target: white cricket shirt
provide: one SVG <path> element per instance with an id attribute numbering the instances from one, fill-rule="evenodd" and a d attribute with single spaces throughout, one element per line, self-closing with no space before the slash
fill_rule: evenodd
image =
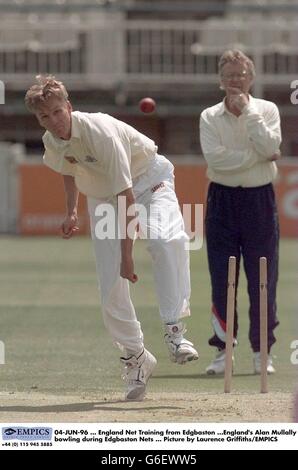
<path id="1" fill-rule="evenodd" d="M 271 102 L 249 96 L 249 102 L 243 110 L 241 115 L 237 117 L 226 109 L 224 101 L 206 109 L 202 112 L 200 120 L 200 138 L 203 154 L 208 164 L 207 175 L 211 181 L 221 184 L 234 187 L 238 186 L 253 187 L 264 185 L 273 181 L 277 174 L 277 167 L 275 163 L 268 160 L 274 153 L 278 152 L 281 141 L 280 118 L 277 106 Z"/>
<path id="2" fill-rule="evenodd" d="M 50 132 L 46 131 L 43 137 L 45 152 L 43 158 L 45 164 L 55 171 L 64 175 L 70 175 L 74 177 L 77 188 L 85 195 L 96 198 L 109 198 L 127 189 L 132 187 L 132 181 L 146 171 L 157 152 L 157 147 L 153 141 L 129 125 L 106 114 L 100 113 L 83 113 L 75 110 L 72 114 L 72 123 L 71 138 L 67 141 L 54 137 Z"/>

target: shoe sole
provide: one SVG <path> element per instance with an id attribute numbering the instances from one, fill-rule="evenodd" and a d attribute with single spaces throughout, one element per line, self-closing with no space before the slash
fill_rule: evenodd
<path id="1" fill-rule="evenodd" d="M 146 389 L 146 385 L 144 383 L 144 386 L 141 386 L 136 389 L 132 390 L 125 398 L 126 401 L 142 401 L 144 398 Z"/>
<path id="2" fill-rule="evenodd" d="M 182 365 L 192 361 L 200 359 L 198 355 L 190 354 L 189 355 L 185 354 L 186 355 L 181 355 L 181 356 L 177 358 L 175 355 L 171 355 L 169 356 L 171 361 L 180 365 Z"/>
<path id="3" fill-rule="evenodd" d="M 125 396 L 125 400 L 128 401 L 142 401 L 145 397 L 147 383 L 152 375 L 153 371 L 157 364 L 157 360 L 156 360 L 153 355 L 152 357 L 156 361 L 152 363 L 152 367 L 150 372 L 146 380 L 146 383 L 142 386 L 138 387 L 130 392 Z"/>
<path id="4" fill-rule="evenodd" d="M 209 370 L 205 372 L 207 373 L 205 374 L 210 375 L 222 375 L 225 373 L 223 372 L 217 372 L 213 370 Z"/>
<path id="5" fill-rule="evenodd" d="M 274 371 L 267 371 L 267 375 L 273 375 L 277 372 L 276 371 L 272 372 Z M 261 375 L 261 372 L 255 370 L 254 373 L 256 375 Z"/>
<path id="6" fill-rule="evenodd" d="M 222 371 L 218 372 L 214 370 L 210 369 L 208 370 L 206 370 L 206 374 L 209 375 L 219 375 L 223 376 L 225 372 L 226 371 Z M 234 374 L 234 370 L 232 370 L 232 374 Z"/>

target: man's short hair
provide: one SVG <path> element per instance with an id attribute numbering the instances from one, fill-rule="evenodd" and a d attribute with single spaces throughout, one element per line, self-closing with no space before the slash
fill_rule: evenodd
<path id="1" fill-rule="evenodd" d="M 61 100 L 68 101 L 68 93 L 64 85 L 61 81 L 56 80 L 55 76 L 51 75 L 39 75 L 35 77 L 38 83 L 30 87 L 25 96 L 25 104 L 28 110 L 34 113 L 38 109 L 39 105 L 45 103 L 50 96 L 54 96 Z"/>
<path id="2" fill-rule="evenodd" d="M 222 70 L 225 65 L 229 63 L 235 64 L 239 63 L 242 64 L 247 67 L 248 70 L 251 76 L 254 78 L 256 74 L 255 69 L 255 67 L 253 61 L 241 51 L 236 49 L 234 50 L 226 50 L 222 55 L 219 60 L 218 64 L 219 74 L 222 75 Z"/>

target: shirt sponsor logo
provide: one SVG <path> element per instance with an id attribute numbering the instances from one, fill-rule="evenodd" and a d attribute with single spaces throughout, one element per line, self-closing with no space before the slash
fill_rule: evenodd
<path id="1" fill-rule="evenodd" d="M 64 157 L 69 163 L 74 164 L 78 163 L 78 161 L 72 156 L 66 156 Z"/>
<path id="2" fill-rule="evenodd" d="M 18 440 L 31 441 L 42 440 L 42 441 L 46 440 L 48 441 L 52 439 L 52 428 L 44 427 L 2 427 L 2 440 Z"/>
<path id="3" fill-rule="evenodd" d="M 162 182 L 160 183 L 152 188 L 151 187 L 151 192 L 153 193 L 165 187 L 165 184 Z"/>

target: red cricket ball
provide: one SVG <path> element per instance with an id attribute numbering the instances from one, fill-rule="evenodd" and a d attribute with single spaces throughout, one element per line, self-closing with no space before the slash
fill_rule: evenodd
<path id="1" fill-rule="evenodd" d="M 141 100 L 140 99 L 139 106 L 140 110 L 144 113 L 151 113 L 155 110 L 156 106 L 156 105 L 155 101 L 151 98 L 150 97 L 146 97 Z"/>

